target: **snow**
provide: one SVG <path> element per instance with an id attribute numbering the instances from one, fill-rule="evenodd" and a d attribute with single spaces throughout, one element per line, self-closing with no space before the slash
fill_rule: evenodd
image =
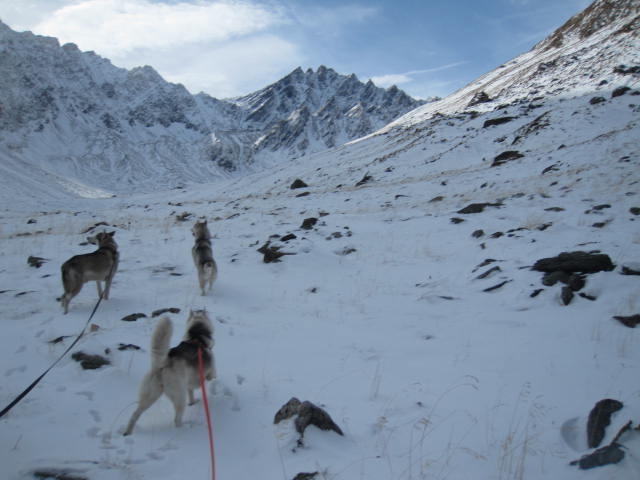
<path id="1" fill-rule="evenodd" d="M 638 97 L 630 94 L 611 99 L 611 84 L 582 96 L 538 100 L 539 109 L 522 102 L 477 116 L 460 114 L 422 118 L 354 143 L 247 176 L 170 190 L 95 199 L 59 194 L 49 175 L 25 182 L 29 174 L 17 162 L 4 164 L 3 189 L 0 236 L 2 407 L 59 357 L 84 325 L 97 299 L 94 285 L 85 285 L 65 316 L 54 299 L 62 293 L 58 267 L 70 256 L 92 250 L 80 245 L 88 228 L 105 221 L 120 246 L 121 260 L 109 300 L 102 303 L 91 323 L 97 326 L 72 350 L 107 355 L 112 365 L 86 372 L 68 355 L 0 423 L 0 462 L 6 480 L 33 478 L 36 469 L 62 470 L 91 479 L 210 478 L 206 424 L 202 402 L 188 408 L 185 427 L 174 428 L 172 404 L 165 397 L 142 416 L 131 437 L 121 435 L 135 404 L 138 386 L 149 365 L 149 339 L 157 320 L 150 313 L 158 308 L 179 307 L 182 312 L 172 315 L 177 345 L 190 308 L 207 308 L 215 324 L 218 379 L 208 387 L 215 437 L 217 478 L 293 479 L 297 473 L 318 471 L 323 479 L 635 479 L 640 477 L 640 441 L 635 431 L 622 438 L 627 457 L 619 464 L 582 472 L 568 463 L 586 453 L 586 416 L 597 401 L 613 397 L 626 405 L 613 418 L 605 443 L 629 420 L 640 422 L 638 377 L 640 333 L 613 320 L 612 316 L 639 314 L 638 277 L 620 275 L 621 265 L 637 265 L 640 254 L 639 217 L 629 211 L 640 204 Z M 597 300 L 576 297 L 570 305 L 561 305 L 559 286 L 543 287 L 540 273 L 529 268 L 536 260 L 572 250 L 599 250 L 609 255 L 617 269 L 588 276 L 584 292 Z M 209 221 L 220 276 L 210 296 L 200 296 L 191 255 L 191 226 L 198 217 Z M 291 420 L 274 425 L 273 416 L 292 395 L 323 407 L 345 433 L 344 437 L 309 426 L 301 447 Z M 281 246 L 286 255 L 280 263 L 265 264 L 256 250 L 274 234 L 298 236 Z M 526 155 L 499 167 L 489 167 L 495 155 L 514 149 Z M 460 214 L 456 211 L 473 202 L 503 203 L 477 214 Z M 545 111 L 548 125 L 512 142 Z M 517 118 L 505 124 L 483 128 L 485 120 L 509 115 Z M 29 254 L 48 259 L 39 270 L 26 265 Z M 320 219 L 310 232 L 299 228 L 307 216 Z M 126 323 L 120 318 L 139 311 L 149 317 Z M 292 191 L 289 186 L 298 177 L 310 188 Z M 496 264 L 501 269 L 484 279 L 475 278 Z M 608 99 L 600 105 L 588 104 L 596 93 Z M 139 345 L 141 350 L 117 350 L 120 343 Z M 193 214 L 185 223 L 176 219 L 185 212 Z M 470 234 L 480 228 L 486 233 L 479 239 Z M 355 188 L 366 173 L 372 180 Z M 506 280 L 501 289 L 483 291 Z M 496 262 L 479 268 L 486 258 Z"/>

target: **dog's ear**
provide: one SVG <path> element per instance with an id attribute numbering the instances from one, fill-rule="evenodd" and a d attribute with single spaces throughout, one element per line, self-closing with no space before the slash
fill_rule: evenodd
<path id="1" fill-rule="evenodd" d="M 114 236 L 116 232 L 117 231 L 111 231 L 113 232 L 109 232 L 108 234 L 110 237 L 114 237 Z"/>

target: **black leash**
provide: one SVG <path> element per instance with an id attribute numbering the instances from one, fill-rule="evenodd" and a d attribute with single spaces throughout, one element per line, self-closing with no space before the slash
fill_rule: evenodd
<path id="1" fill-rule="evenodd" d="M 95 314 L 101 302 L 105 292 L 103 291 L 96 304 L 84 327 L 78 336 L 56 361 L 48 368 L 5 408 L 0 413 L 0 418 L 1 418 L 23 399 L 62 359 L 77 343 L 85 333 L 88 326 Z"/>

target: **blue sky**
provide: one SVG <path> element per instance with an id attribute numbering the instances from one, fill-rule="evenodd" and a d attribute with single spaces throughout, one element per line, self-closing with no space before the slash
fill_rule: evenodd
<path id="1" fill-rule="evenodd" d="M 16 30 L 57 37 L 63 43 L 74 42 L 83 50 L 92 50 L 123 68 L 150 64 L 168 81 L 184 84 L 193 94 L 203 90 L 218 99 L 246 94 L 274 82 L 297 67 L 314 68 L 324 65 L 344 74 L 354 73 L 363 81 L 371 79 L 379 86 L 386 87 L 395 84 L 415 97 L 445 96 L 530 48 L 592 2 L 588 0 L 367 0 L 221 0 L 0 0 L 0 19 Z"/>

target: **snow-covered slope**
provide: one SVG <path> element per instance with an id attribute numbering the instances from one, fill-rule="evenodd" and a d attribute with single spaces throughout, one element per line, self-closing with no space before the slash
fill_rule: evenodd
<path id="1" fill-rule="evenodd" d="M 73 43 L 60 46 L 57 39 L 16 32 L 0 22 L 0 156 L 8 161 L 21 161 L 69 181 L 119 193 L 143 189 L 169 188 L 228 176 L 231 172 L 246 173 L 266 158 L 283 162 L 292 155 L 299 156 L 319 151 L 372 132 L 422 103 L 412 99 L 396 88 L 381 89 L 322 67 L 317 72 L 297 70 L 280 81 L 252 95 L 231 101 L 219 100 L 202 93 L 193 97 L 183 86 L 168 83 L 150 66 L 135 68 L 129 71 L 114 67 L 109 61 L 89 52 L 81 53 Z"/>
<path id="2" fill-rule="evenodd" d="M 96 301 L 95 287 L 86 285 L 65 317 L 55 299 L 61 292 L 59 265 L 72 255 L 92 250 L 81 244 L 88 230 L 115 229 L 122 256 L 109 301 L 100 304 L 90 333 L 72 350 L 106 356 L 111 365 L 86 371 L 68 356 L 0 422 L 0 461 L 5 479 L 22 480 L 43 472 L 98 480 L 209 477 L 208 441 L 202 401 L 188 408 L 185 427 L 175 429 L 171 404 L 163 398 L 142 417 L 131 437 L 121 435 L 136 400 L 137 387 L 149 365 L 149 338 L 157 322 L 154 310 L 173 306 L 177 345 L 189 309 L 206 307 L 215 321 L 218 380 L 209 390 L 214 427 L 217 478 L 302 479 L 493 479 L 634 480 L 640 477 L 640 393 L 636 376 L 640 365 L 640 334 L 613 318 L 639 315 L 640 222 L 640 95 L 635 85 L 637 64 L 628 63 L 622 73 L 609 72 L 605 82 L 564 94 L 515 99 L 503 108 L 427 116 L 410 124 L 261 172 L 206 185 L 110 198 L 63 198 L 35 191 L 33 202 L 3 202 L 0 236 L 0 313 L 2 317 L 0 407 L 7 404 L 65 350 L 88 317 Z M 613 415 L 601 445 L 608 445 L 628 420 L 634 428 L 619 437 L 624 457 L 618 463 L 584 471 L 569 463 L 595 450 L 587 446 L 587 416 L 601 399 L 615 399 L 625 405 Z M 614 269 L 583 275 L 585 285 L 554 283 L 530 268 L 540 259 L 571 251 L 599 252 L 610 256 Z M 211 296 L 200 297 L 191 256 L 191 225 L 198 217 L 208 218 L 220 274 Z M 325 408 L 345 435 L 309 427 L 301 444 L 292 419 L 273 425 L 274 415 L 293 395 Z M 257 249 L 267 242 L 289 254 L 267 265 Z M 47 259 L 39 269 L 27 265 L 29 255 Z M 148 315 L 133 322 L 120 321 L 132 312 Z M 298 177 L 307 183 L 307 188 L 290 189 Z M 301 228 L 306 218 L 318 219 L 310 229 Z M 16 163 L 14 175 L 27 175 Z"/>
<path id="3" fill-rule="evenodd" d="M 554 95 L 566 97 L 579 93 L 592 91 L 605 82 L 621 83 L 622 71 L 614 76 L 614 71 L 621 66 L 632 66 L 640 64 L 640 3 L 636 0 L 598 0 L 582 12 L 573 17 L 546 39 L 529 51 L 502 65 L 442 100 L 428 104 L 409 113 L 391 124 L 388 128 L 414 124 L 439 113 L 447 114 L 476 110 L 491 110 L 524 98 L 532 99 L 542 96 Z M 639 75 L 627 74 L 625 83 L 637 85 Z"/>

